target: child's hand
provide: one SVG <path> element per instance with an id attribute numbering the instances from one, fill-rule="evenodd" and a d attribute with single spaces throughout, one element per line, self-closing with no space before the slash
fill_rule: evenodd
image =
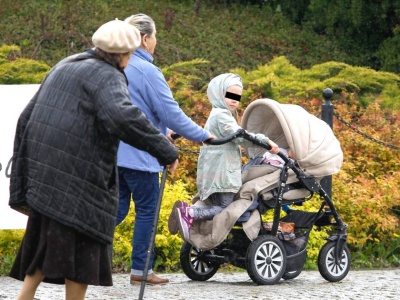
<path id="1" fill-rule="evenodd" d="M 269 140 L 269 144 L 271 147 L 272 148 L 268 151 L 273 154 L 277 154 L 279 151 L 279 147 L 276 143 L 271 140 Z"/>
<path id="2" fill-rule="evenodd" d="M 294 153 L 290 148 L 288 151 L 288 157 L 292 159 L 295 159 L 295 157 Z"/>

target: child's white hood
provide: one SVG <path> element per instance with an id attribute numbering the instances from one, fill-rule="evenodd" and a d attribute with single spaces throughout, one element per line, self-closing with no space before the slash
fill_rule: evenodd
<path id="1" fill-rule="evenodd" d="M 241 79 L 238 75 L 231 73 L 225 73 L 218 76 L 212 79 L 208 85 L 207 94 L 209 100 L 214 108 L 230 109 L 225 102 L 225 98 L 226 90 L 231 86 L 237 85 L 243 88 L 243 85 Z"/>

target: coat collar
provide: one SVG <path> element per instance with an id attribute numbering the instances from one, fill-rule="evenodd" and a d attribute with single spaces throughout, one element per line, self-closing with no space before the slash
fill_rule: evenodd
<path id="1" fill-rule="evenodd" d="M 155 60 L 154 59 L 152 55 L 143 49 L 139 47 L 133 54 L 135 56 L 137 56 L 151 63 Z"/>

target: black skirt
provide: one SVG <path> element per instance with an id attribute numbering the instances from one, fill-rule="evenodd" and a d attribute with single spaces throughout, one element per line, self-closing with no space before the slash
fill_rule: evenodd
<path id="1" fill-rule="evenodd" d="M 33 275 L 37 268 L 41 270 L 45 282 L 60 284 L 64 284 L 66 279 L 79 283 L 91 285 L 112 286 L 112 273 L 110 259 L 107 249 L 107 245 L 94 240 L 83 234 L 71 228 L 32 210 L 29 217 L 25 234 L 20 248 L 10 272 L 10 277 L 23 281 L 26 274 Z"/>

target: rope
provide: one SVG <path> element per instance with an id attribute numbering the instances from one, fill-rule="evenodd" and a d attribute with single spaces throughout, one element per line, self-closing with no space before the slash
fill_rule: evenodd
<path id="1" fill-rule="evenodd" d="M 396 146 L 379 140 L 361 131 L 352 125 L 348 122 L 343 119 L 338 113 L 334 112 L 333 111 L 334 116 L 341 122 L 351 129 L 352 130 L 364 137 L 376 143 L 393 149 L 400 150 L 400 146 Z"/>

